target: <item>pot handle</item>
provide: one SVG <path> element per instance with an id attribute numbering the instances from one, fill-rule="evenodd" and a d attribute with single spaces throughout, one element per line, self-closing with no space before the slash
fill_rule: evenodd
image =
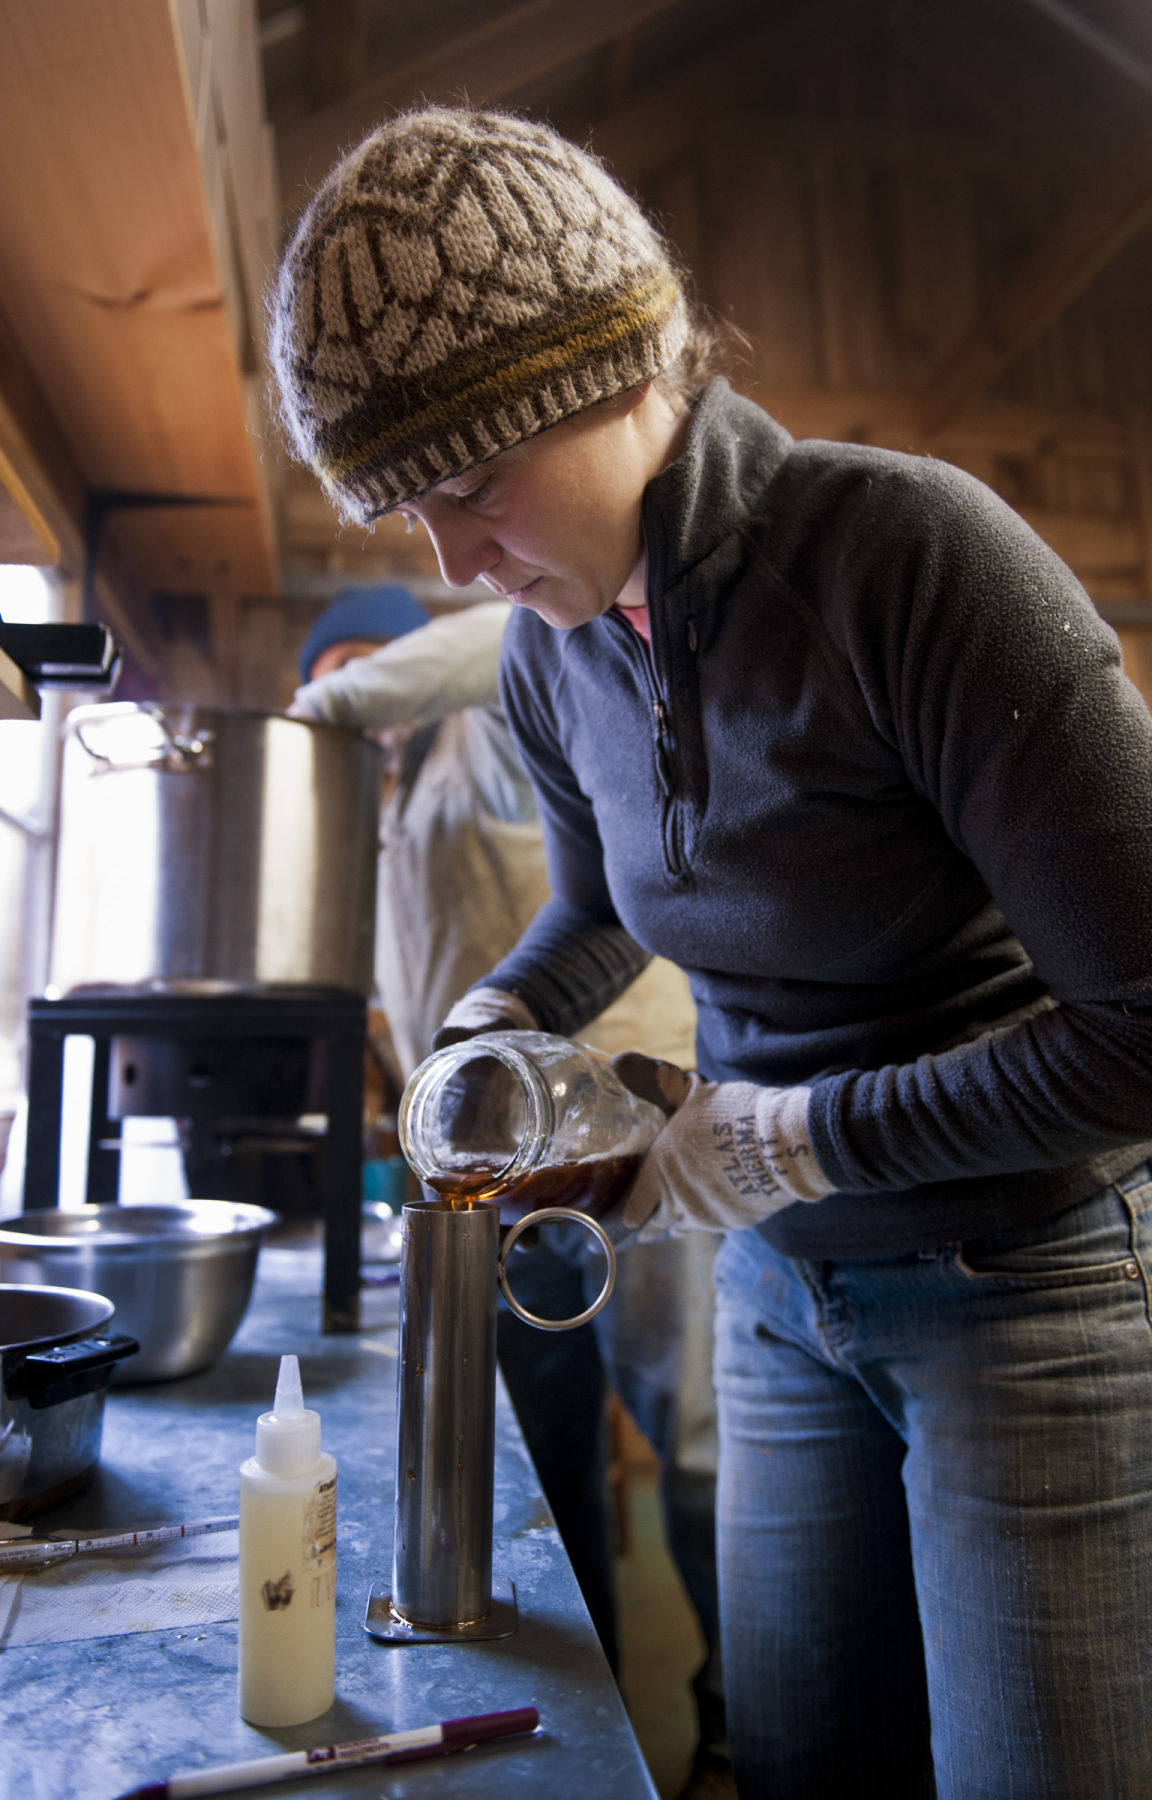
<path id="1" fill-rule="evenodd" d="M 172 731 L 163 713 L 156 711 L 153 715 L 173 754 L 185 765 L 192 763 L 206 754 L 212 738 L 212 733 L 197 734 L 190 736 Z"/>
<path id="2" fill-rule="evenodd" d="M 142 768 L 153 767 L 173 757 L 184 768 L 205 756 L 211 742 L 212 734 L 207 732 L 190 736 L 173 731 L 162 711 L 155 707 L 147 707 L 146 716 L 154 722 L 164 741 L 165 749 L 158 748 L 158 754 L 140 759 L 122 762 L 100 750 L 85 736 L 83 722 L 77 721 L 74 725 L 74 733 L 78 743 L 91 759 L 109 768 Z"/>
<path id="3" fill-rule="evenodd" d="M 40 1410 L 96 1391 L 107 1386 L 113 1366 L 122 1359 L 138 1352 L 139 1343 L 128 1335 L 119 1334 L 111 1336 L 100 1336 L 56 1346 L 44 1351 L 30 1353 L 24 1357 L 9 1388 L 12 1393 L 18 1388 L 32 1410 Z"/>

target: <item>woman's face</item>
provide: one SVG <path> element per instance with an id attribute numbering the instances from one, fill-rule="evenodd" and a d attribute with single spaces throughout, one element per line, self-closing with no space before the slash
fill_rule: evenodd
<path id="1" fill-rule="evenodd" d="M 493 591 L 535 611 L 551 625 L 568 629 L 607 612 L 618 600 L 635 605 L 644 604 L 641 502 L 646 483 L 677 453 L 680 418 L 656 388 L 646 385 L 589 409 L 400 507 L 401 514 L 424 524 L 435 549 L 444 581 L 454 588 L 479 580 Z"/>

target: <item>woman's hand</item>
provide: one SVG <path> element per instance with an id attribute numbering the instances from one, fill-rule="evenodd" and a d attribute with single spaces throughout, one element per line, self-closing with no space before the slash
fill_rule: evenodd
<path id="1" fill-rule="evenodd" d="M 652 1058 L 637 1052 L 624 1052 L 612 1057 L 612 1066 L 622 1082 L 634 1094 L 656 1105 L 669 1116 L 676 1112 L 692 1091 L 693 1076 L 675 1064 Z"/>
<path id="2" fill-rule="evenodd" d="M 635 1052 L 614 1058 L 612 1063 L 625 1086 L 669 1112 L 669 1121 L 653 1143 L 629 1192 L 603 1223 L 631 1241 L 644 1242 L 693 1230 L 723 1231 L 751 1226 L 794 1203 L 817 1201 L 834 1190 L 817 1163 L 807 1128 L 808 1088 L 766 1088 L 747 1083 L 713 1083 Z"/>
<path id="3" fill-rule="evenodd" d="M 436 1051 L 488 1031 L 537 1029 L 537 1021 L 526 1004 L 515 995 L 494 987 L 480 987 L 468 991 L 450 1010 L 432 1038 L 432 1049 Z"/>

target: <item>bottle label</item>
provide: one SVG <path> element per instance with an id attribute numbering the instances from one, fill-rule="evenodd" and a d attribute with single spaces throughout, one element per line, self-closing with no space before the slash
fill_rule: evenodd
<path id="1" fill-rule="evenodd" d="M 324 1606 L 335 1592 L 336 1570 L 337 1480 L 334 1474 L 330 1479 L 316 1486 L 305 1509 L 302 1554 L 309 1605 L 313 1607 Z"/>

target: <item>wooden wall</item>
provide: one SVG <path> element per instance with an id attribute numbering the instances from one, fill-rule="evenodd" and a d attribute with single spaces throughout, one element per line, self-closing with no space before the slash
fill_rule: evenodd
<path id="1" fill-rule="evenodd" d="M 264 84 L 288 215 L 341 151 L 390 108 L 424 95 L 519 106 L 593 147 L 656 215 L 696 276 L 703 298 L 749 337 L 738 382 L 798 436 L 830 436 L 942 456 L 974 472 L 1018 508 L 1068 562 L 1119 629 L 1129 672 L 1152 695 L 1152 336 L 1146 328 L 1152 282 L 1152 26 L 1146 59 L 1103 56 L 1054 22 L 1061 9 L 1038 0 L 627 0 L 580 9 L 552 0 L 478 14 L 458 0 L 431 0 L 419 14 L 368 0 L 336 8 L 317 0 L 287 10 L 265 0 Z M 177 545 L 173 519 L 114 523 L 107 548 L 139 566 L 142 584 L 210 595 L 214 663 L 198 651 L 198 620 L 174 615 L 161 658 L 190 695 L 275 707 L 292 691 L 295 649 L 325 589 L 356 580 L 435 578 L 426 543 L 385 521 L 370 535 L 340 525 L 313 481 L 272 445 L 261 469 L 274 499 L 281 594 L 254 580 L 215 583 L 211 549 L 223 517 Z M 219 117 L 230 63 L 230 0 L 174 0 L 192 95 L 209 96 Z M 253 126 L 233 160 L 267 201 L 268 132 Z M 256 294 L 260 272 L 252 257 L 234 256 L 238 291 Z M 196 125 L 208 196 L 215 151 Z M 1129 43 L 1141 39 L 1135 0 Z"/>
<path id="2" fill-rule="evenodd" d="M 797 436 L 836 437 L 940 456 L 978 475 L 1017 508 L 1070 565 L 1119 631 L 1127 670 L 1152 703 L 1152 331 L 1152 234 L 1139 232 L 988 381 L 948 397 L 947 379 L 957 351 L 1020 269 L 1042 260 L 1049 239 L 1066 233 L 1078 186 L 1055 153 L 1013 163 L 954 127 L 911 122 L 912 98 L 888 93 L 888 123 L 868 117 L 863 105 L 784 128 L 761 109 L 735 111 L 708 138 L 632 181 L 696 277 L 702 299 L 746 333 L 750 345 L 735 380 Z"/>

